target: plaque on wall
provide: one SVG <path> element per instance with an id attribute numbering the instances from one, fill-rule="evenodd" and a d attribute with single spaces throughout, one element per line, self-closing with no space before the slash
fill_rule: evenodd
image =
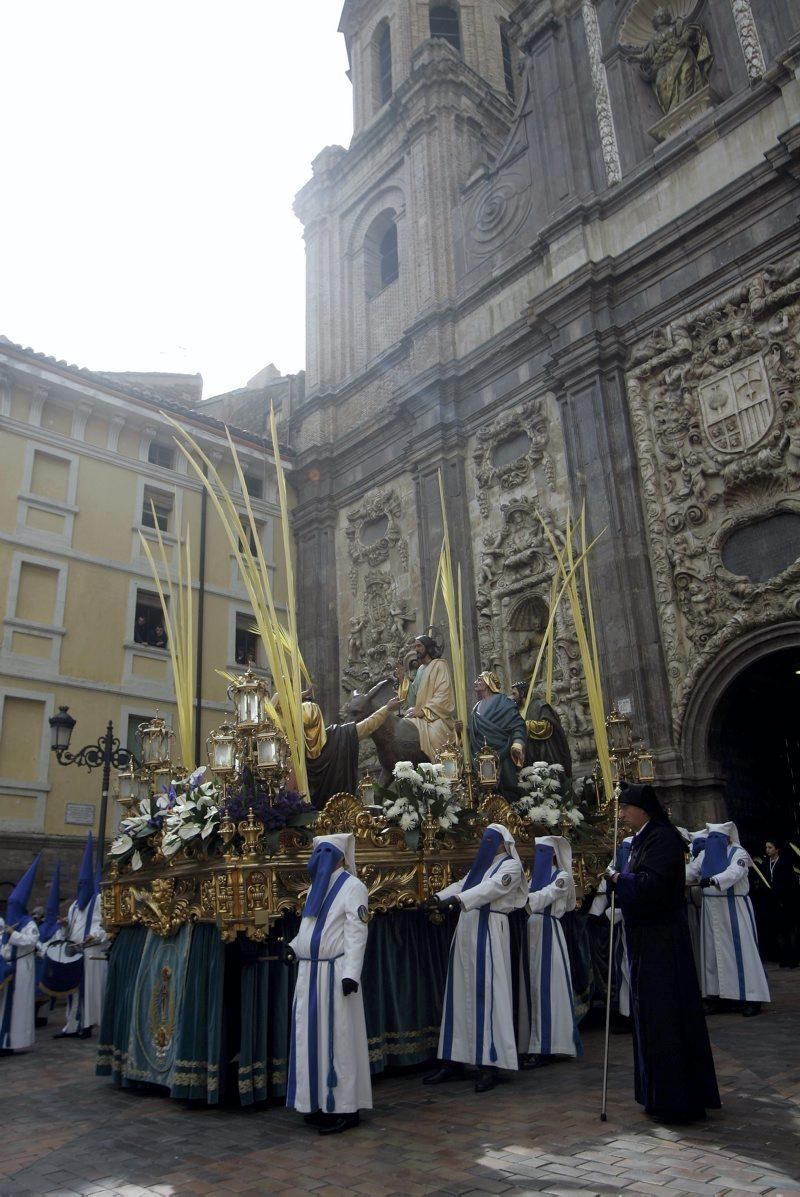
<path id="1" fill-rule="evenodd" d="M 96 806 L 91 804 L 68 803 L 66 807 L 65 820 L 65 824 L 93 826 L 95 819 Z"/>

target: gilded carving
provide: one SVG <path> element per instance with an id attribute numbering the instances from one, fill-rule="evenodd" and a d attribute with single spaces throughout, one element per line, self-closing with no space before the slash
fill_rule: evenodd
<path id="1" fill-rule="evenodd" d="M 679 728 L 691 690 L 699 676 L 725 644 L 747 631 L 796 615 L 800 606 L 800 565 L 781 563 L 770 578 L 729 571 L 723 561 L 724 545 L 733 532 L 797 509 L 796 489 L 800 459 L 800 255 L 769 266 L 716 301 L 655 332 L 633 351 L 627 386 L 646 510 L 651 563 L 672 692 L 674 723 Z"/>
<path id="2" fill-rule="evenodd" d="M 161 936 L 169 936 L 175 933 L 181 925 L 189 920 L 190 910 L 190 900 L 193 895 L 194 886 L 191 879 L 177 879 L 171 877 L 153 879 L 147 888 L 137 889 L 131 888 L 134 905 L 133 918 Z"/>

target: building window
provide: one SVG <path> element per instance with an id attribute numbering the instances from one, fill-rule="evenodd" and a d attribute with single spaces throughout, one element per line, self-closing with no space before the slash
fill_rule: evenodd
<path id="1" fill-rule="evenodd" d="M 173 498 L 171 494 L 159 491 L 146 486 L 144 490 L 141 520 L 142 526 L 153 530 L 157 528 L 162 532 L 169 532 L 170 519 L 173 508 Z"/>
<path id="2" fill-rule="evenodd" d="M 365 285 L 367 294 L 370 298 L 399 278 L 398 236 L 394 210 L 386 210 L 372 222 L 365 238 Z"/>
<path id="3" fill-rule="evenodd" d="M 174 462 L 175 452 L 173 447 L 158 442 L 154 440 L 150 444 L 148 451 L 148 462 L 159 467 L 170 470 L 174 469 Z"/>
<path id="4" fill-rule="evenodd" d="M 137 590 L 133 638 L 135 643 L 163 649 L 167 649 L 167 635 L 164 627 L 163 614 L 160 600 L 157 594 L 143 590 Z"/>
<path id="5" fill-rule="evenodd" d="M 393 222 L 381 238 L 379 247 L 380 263 L 380 275 L 381 285 L 385 286 L 397 279 L 399 274 L 397 235 L 397 226 Z"/>
<path id="6" fill-rule="evenodd" d="M 257 557 L 256 537 L 253 535 L 253 531 L 248 514 L 240 514 L 239 518 L 242 526 L 242 535 L 239 540 L 239 548 L 242 553 L 248 548 L 254 557 Z M 256 521 L 256 531 L 259 543 L 262 541 L 263 526 Z"/>
<path id="7" fill-rule="evenodd" d="M 513 67 L 511 46 L 507 32 L 504 28 L 501 27 L 501 44 L 504 78 L 506 90 L 509 97 L 512 101 L 515 99 L 515 84 Z"/>
<path id="8" fill-rule="evenodd" d="M 376 81 L 376 92 L 378 105 L 382 106 L 388 102 L 393 92 L 391 44 L 391 36 L 389 24 L 384 21 L 379 25 L 374 42 Z"/>
<path id="9" fill-rule="evenodd" d="M 458 11 L 453 5 L 431 5 L 430 10 L 430 36 L 444 39 L 460 53 L 461 47 Z"/>
<path id="10" fill-rule="evenodd" d="M 262 499 L 264 487 L 262 478 L 250 473 L 244 473 L 244 481 L 247 493 L 251 499 Z"/>
<path id="11" fill-rule="evenodd" d="M 255 621 L 253 615 L 237 613 L 236 618 L 235 641 L 235 658 L 237 665 L 258 667 L 260 641 L 258 635 L 254 629 Z"/>

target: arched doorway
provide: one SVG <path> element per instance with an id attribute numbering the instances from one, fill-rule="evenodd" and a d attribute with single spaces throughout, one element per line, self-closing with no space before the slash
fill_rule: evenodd
<path id="1" fill-rule="evenodd" d="M 800 844 L 800 648 L 785 648 L 766 655 L 744 667 L 727 687 L 714 708 L 709 727 L 709 752 L 724 780 L 726 802 L 730 818 L 736 822 L 743 843 L 752 851 L 761 851 L 765 837 L 778 834 Z"/>

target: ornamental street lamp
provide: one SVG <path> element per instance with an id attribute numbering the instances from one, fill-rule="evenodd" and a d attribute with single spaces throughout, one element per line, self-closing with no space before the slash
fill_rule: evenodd
<path id="1" fill-rule="evenodd" d="M 98 857 L 101 868 L 104 860 L 107 810 L 111 768 L 122 769 L 132 764 L 138 768 L 136 757 L 127 749 L 122 747 L 119 740 L 113 736 L 113 723 L 109 721 L 104 735 L 94 744 L 85 746 L 74 753 L 69 752 L 70 739 L 77 721 L 68 713 L 68 706 L 59 706 L 59 713 L 49 719 L 51 730 L 51 750 L 55 753 L 58 763 L 65 766 L 75 764 L 86 768 L 91 771 L 102 766 L 103 770 L 98 835 Z"/>

